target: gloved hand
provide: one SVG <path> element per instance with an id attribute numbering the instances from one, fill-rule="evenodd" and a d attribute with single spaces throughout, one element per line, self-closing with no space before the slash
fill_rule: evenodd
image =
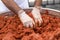
<path id="1" fill-rule="evenodd" d="M 27 15 L 24 11 L 20 12 L 19 11 L 18 15 L 21 21 L 25 27 L 31 27 L 32 29 L 33 25 L 35 25 L 35 24 L 32 18 Z"/>
<path id="2" fill-rule="evenodd" d="M 41 25 L 42 21 L 41 14 L 40 13 L 40 9 L 39 9 L 35 7 L 34 7 L 32 11 L 32 14 L 34 18 L 35 22 L 35 23 L 39 22 L 39 27 Z"/>

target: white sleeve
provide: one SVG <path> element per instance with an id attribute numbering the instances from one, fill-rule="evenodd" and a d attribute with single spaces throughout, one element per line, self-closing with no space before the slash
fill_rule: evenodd
<path id="1" fill-rule="evenodd" d="M 15 0 L 15 1 L 18 5 L 18 6 L 22 8 L 22 9 L 29 8 L 28 0 Z"/>
<path id="2" fill-rule="evenodd" d="M 0 13 L 8 12 L 9 10 L 4 4 L 1 0 L 0 1 Z"/>

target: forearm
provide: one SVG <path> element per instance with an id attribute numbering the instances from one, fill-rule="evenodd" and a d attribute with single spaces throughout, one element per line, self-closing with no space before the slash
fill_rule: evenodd
<path id="1" fill-rule="evenodd" d="M 41 6 L 42 2 L 42 0 L 35 0 L 35 6 Z"/>
<path id="2" fill-rule="evenodd" d="M 13 1 L 15 0 L 2 0 L 2 1 L 6 6 L 7 7 L 12 11 L 15 13 L 18 13 L 19 10 L 20 12 L 21 8 Z"/>

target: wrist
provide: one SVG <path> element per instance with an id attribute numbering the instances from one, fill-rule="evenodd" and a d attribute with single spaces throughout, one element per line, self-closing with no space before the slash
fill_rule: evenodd
<path id="1" fill-rule="evenodd" d="M 23 10 L 19 10 L 18 13 L 18 15 L 23 13 L 25 11 Z"/>
<path id="2" fill-rule="evenodd" d="M 19 10 L 18 12 L 18 16 L 21 17 L 25 15 L 25 14 L 24 10 Z"/>
<path id="3" fill-rule="evenodd" d="M 36 7 L 34 8 L 41 9 L 41 6 L 34 6 Z"/>

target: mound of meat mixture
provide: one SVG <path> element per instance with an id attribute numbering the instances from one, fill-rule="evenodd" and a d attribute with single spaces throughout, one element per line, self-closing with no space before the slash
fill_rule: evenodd
<path id="1" fill-rule="evenodd" d="M 46 13 L 44 14 L 42 14 L 43 22 L 41 26 L 37 26 L 34 28 L 28 28 L 24 27 L 20 20 L 19 19 L 17 15 L 11 16 L 0 16 L 0 40 L 60 40 L 60 18 L 55 16 L 49 15 Z M 31 14 L 32 13 L 27 14 L 33 18 Z"/>

